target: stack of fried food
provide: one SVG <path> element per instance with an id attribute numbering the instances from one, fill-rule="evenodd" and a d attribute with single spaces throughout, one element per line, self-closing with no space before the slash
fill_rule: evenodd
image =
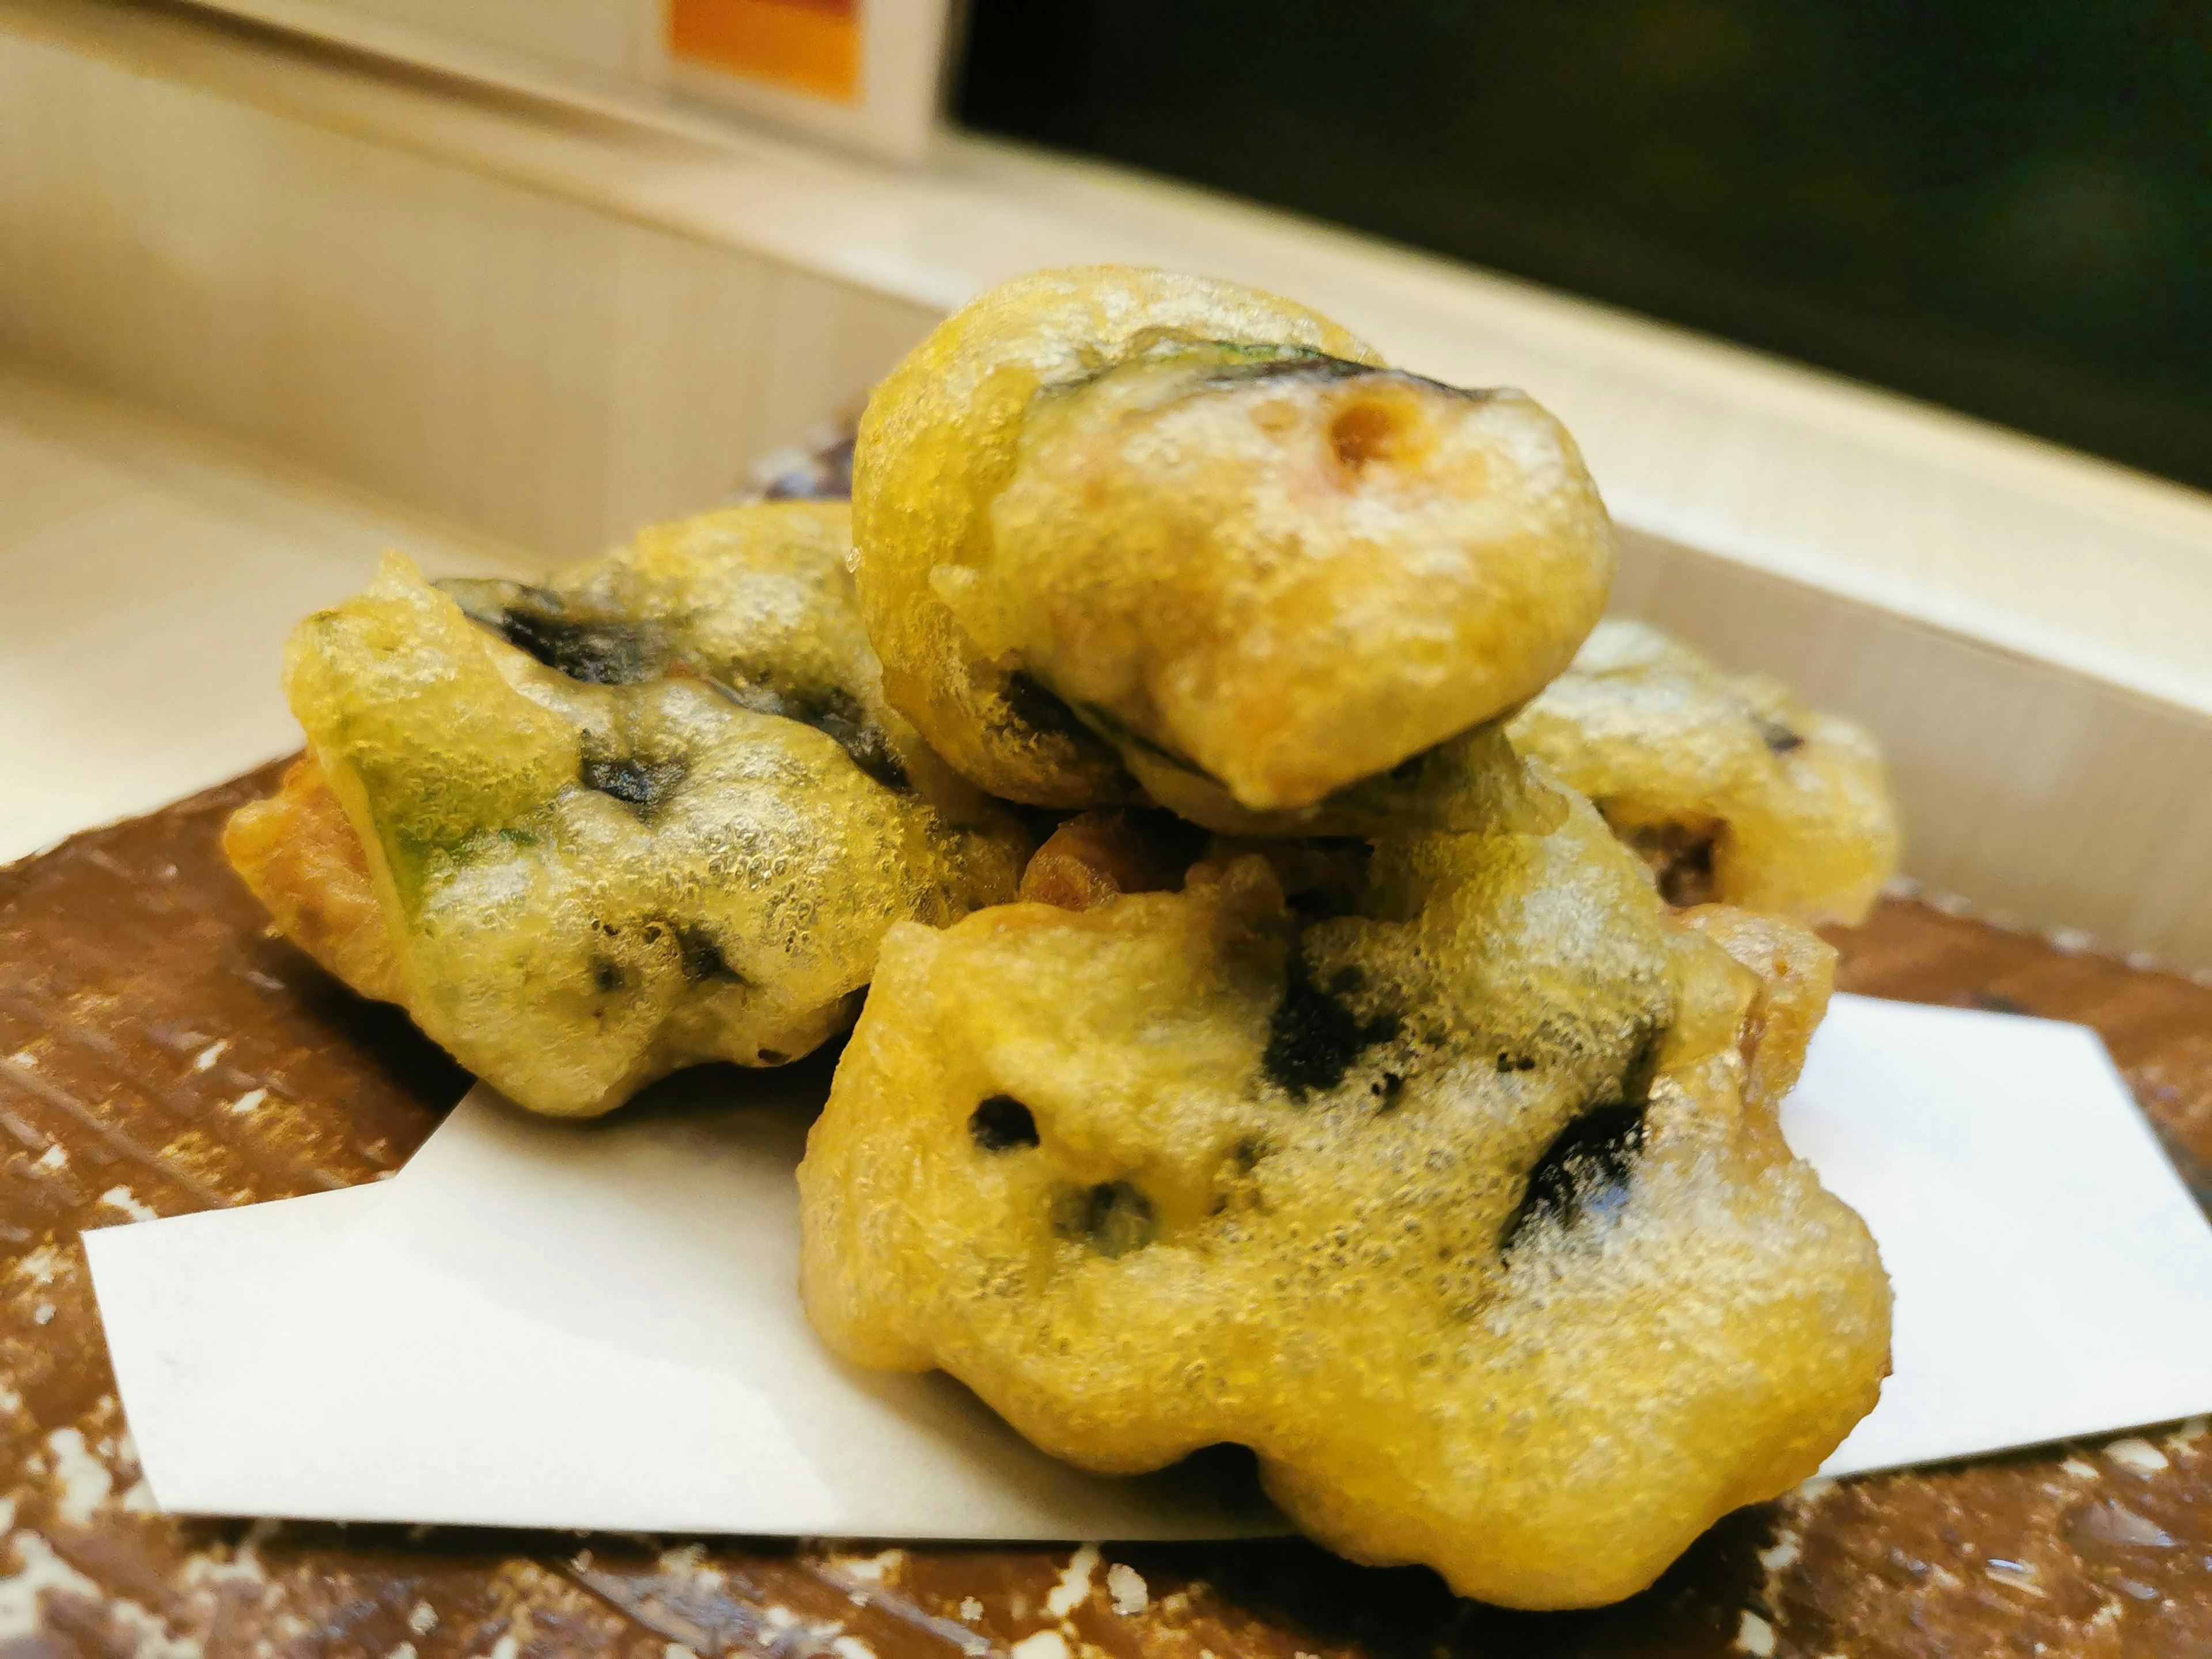
<path id="1" fill-rule="evenodd" d="M 276 797 L 238 814 L 226 848 L 282 929 L 362 994 L 397 1002 L 465 1065 L 529 1109 L 591 1115 L 690 1062 L 781 1065 L 856 1024 L 801 1169 L 805 1306 L 829 1346 L 863 1365 L 951 1371 L 1042 1448 L 1097 1471 L 1140 1472 L 1222 1441 L 1251 1447 L 1269 1493 L 1314 1538 L 1361 1561 L 1430 1563 L 1463 1593 L 1521 1607 L 1591 1605 L 1641 1589 L 1719 1515 L 1806 1479 L 1875 1400 L 1887 1363 L 1889 1291 L 1867 1230 L 1784 1144 L 1776 1115 L 1826 1002 L 1832 953 L 1805 924 L 1857 920 L 1894 864 L 1896 833 L 1876 751 L 1859 730 L 1604 611 L 1614 563 L 1611 524 L 1567 432 L 1520 392 L 1458 390 L 1390 367 L 1338 325 L 1289 301 L 1223 283 L 1110 266 L 1042 273 L 991 291 L 941 326 L 875 391 L 858 433 L 850 502 L 759 501 L 664 526 L 542 586 L 427 581 L 395 555 L 368 592 L 300 624 L 285 672 L 309 749 Z"/>

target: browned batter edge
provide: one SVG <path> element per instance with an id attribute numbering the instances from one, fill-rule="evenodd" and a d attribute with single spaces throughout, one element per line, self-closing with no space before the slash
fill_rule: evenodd
<path id="1" fill-rule="evenodd" d="M 1046 1601 L 1071 1571 L 1068 1549 L 872 1547 L 173 1521 L 145 1511 L 76 1238 L 83 1227 L 342 1187 L 395 1170 L 464 1089 L 466 1079 L 393 1012 L 355 1000 L 278 939 L 218 857 L 216 833 L 232 807 L 274 787 L 272 767 L 143 819 L 88 833 L 0 877 L 0 1480 L 14 1513 L 0 1555 L 0 1656 L 59 1655 L 205 1652 L 445 1656 L 757 1652 L 883 1658 L 994 1652 L 1055 1630 L 1071 1655 L 1705 1655 L 2201 1656 L 2212 1652 L 2212 1442 L 2179 1431 L 1838 1484 L 1725 1520 L 1652 1591 L 1618 1607 L 1583 1614 L 1515 1615 L 1453 1600 L 1425 1571 L 1358 1570 L 1295 1541 L 1206 1547 L 1108 1547 L 1063 1621 Z M 2212 1161 L 2212 988 L 1895 901 L 1863 928 L 1838 935 L 1845 989 L 2082 1020 L 2099 1029 L 2201 1196 Z"/>

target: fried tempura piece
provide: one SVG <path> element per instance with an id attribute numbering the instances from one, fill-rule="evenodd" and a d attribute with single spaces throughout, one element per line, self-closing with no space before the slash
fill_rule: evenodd
<path id="1" fill-rule="evenodd" d="M 1142 809 L 1088 811 L 1063 822 L 1035 853 L 1023 875 L 1018 895 L 1022 899 L 1077 910 L 1092 908 L 1126 893 L 1158 890 L 1180 885 L 1184 871 L 1203 848 L 1204 834 L 1163 811 Z"/>
<path id="2" fill-rule="evenodd" d="M 1851 721 L 1806 708 L 1783 684 L 1761 676 L 1727 673 L 1692 649 L 1641 623 L 1608 618 L 1592 633 L 1570 669 L 1510 720 L 1509 734 L 1520 752 L 1540 757 L 1594 802 L 1617 833 L 1645 857 L 1669 901 L 1686 905 L 1712 900 L 1815 923 L 1858 923 L 1896 866 L 1900 838 L 1880 754 L 1871 737 Z"/>
<path id="3" fill-rule="evenodd" d="M 850 1023 L 885 928 L 904 918 L 941 923 L 1013 896 L 1027 840 L 1018 826 L 943 766 L 883 704 L 844 571 L 845 507 L 789 502 L 748 506 L 647 531 L 631 550 L 570 569 L 544 588 L 465 582 L 441 592 L 394 554 L 368 592 L 301 623 L 287 649 L 286 688 L 313 754 L 276 800 L 242 810 L 225 838 L 232 860 L 287 933 L 359 990 L 396 1001 L 464 1065 L 531 1109 L 578 1116 L 607 1111 L 655 1076 L 707 1058 L 772 1066 L 801 1055 Z"/>
<path id="4" fill-rule="evenodd" d="M 1370 349 L 1312 312 L 1255 290 L 1156 271 L 1100 267 L 1040 273 L 990 291 L 941 326 L 876 389 L 861 422 L 854 476 L 856 576 L 890 699 L 957 768 L 997 795 L 1055 807 L 1110 804 L 1131 794 L 1124 766 L 1157 801 L 1211 827 L 1243 832 L 1318 828 L 1253 818 L 1309 807 L 1519 703 L 1563 668 L 1601 611 L 1613 568 L 1612 527 L 1571 439 L 1551 416 L 1518 392 L 1463 392 L 1380 366 Z"/>
<path id="5" fill-rule="evenodd" d="M 1887 1367 L 1889 1291 L 1867 1231 L 1781 1140 L 1771 1085 L 1794 1069 L 1825 984 L 1825 946 L 1777 919 L 1675 921 L 1589 805 L 1514 761 L 1492 734 L 1487 829 L 1349 844 L 1280 842 L 1194 866 L 1182 890 L 1127 895 L 1079 912 L 1023 902 L 975 915 L 946 931 L 895 927 L 801 1170 L 804 1297 L 813 1323 L 836 1352 L 867 1366 L 954 1373 L 1044 1449 L 1101 1472 L 1150 1470 L 1217 1441 L 1252 1446 L 1268 1491 L 1306 1532 L 1356 1560 L 1431 1564 L 1462 1593 L 1524 1608 L 1595 1605 L 1640 1589 L 1717 1516 L 1806 1479 L 1875 1401 Z"/>
<path id="6" fill-rule="evenodd" d="M 311 754 L 288 767 L 276 796 L 240 807 L 226 823 L 221 841 L 225 857 L 269 912 L 279 931 L 359 994 L 376 1000 L 400 1000 L 401 982 L 370 877 L 366 851 Z"/>
<path id="7" fill-rule="evenodd" d="M 1680 912 L 1675 921 L 1707 937 L 1757 976 L 1758 987 L 1741 1024 L 1741 1039 L 1747 1069 L 1744 1087 L 1747 1101 L 1771 1117 L 1798 1079 L 1813 1033 L 1825 1013 L 1833 982 L 1836 951 L 1817 935 L 1780 916 L 1708 903 Z"/>

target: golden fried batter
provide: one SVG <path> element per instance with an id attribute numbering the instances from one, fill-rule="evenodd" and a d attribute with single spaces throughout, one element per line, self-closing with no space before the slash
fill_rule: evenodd
<path id="1" fill-rule="evenodd" d="M 1850 721 L 1808 709 L 1778 683 L 1760 676 L 1729 674 L 1687 647 L 1640 623 L 1608 618 L 1592 633 L 1569 670 L 1511 720 L 1508 730 L 1516 749 L 1542 759 L 1596 805 L 1609 823 L 1652 865 L 1669 900 L 1684 905 L 1710 899 L 1817 923 L 1858 923 L 1897 865 L 1899 836 L 1879 751 L 1870 736 Z"/>
<path id="2" fill-rule="evenodd" d="M 1235 831 L 1316 826 L 1256 823 L 1251 816 L 1304 810 L 1520 702 L 1563 668 L 1600 612 L 1613 571 L 1612 528 L 1571 439 L 1550 416 L 1517 392 L 1464 392 L 1379 366 L 1368 349 L 1312 313 L 1255 290 L 1148 270 L 1101 267 L 1041 273 L 991 291 L 939 328 L 876 390 L 862 422 L 854 476 L 857 579 L 890 697 L 955 766 L 997 794 L 1051 806 L 1106 804 L 1129 795 L 1124 766 L 1156 800 L 1210 826 Z"/>
<path id="3" fill-rule="evenodd" d="M 221 842 L 226 859 L 269 911 L 280 932 L 359 994 L 378 1000 L 400 1000 L 402 987 L 370 876 L 365 849 L 311 754 L 288 767 L 276 796 L 240 807 L 226 823 Z"/>
<path id="4" fill-rule="evenodd" d="M 940 930 L 896 927 L 801 1170 L 805 1302 L 829 1345 L 861 1364 L 953 1372 L 1046 1450 L 1098 1471 L 1149 1470 L 1217 1441 L 1252 1446 L 1269 1491 L 1306 1532 L 1356 1560 L 1432 1564 L 1462 1593 L 1526 1608 L 1593 1605 L 1638 1590 L 1718 1516 L 1804 1480 L 1874 1402 L 1887 1364 L 1888 1289 L 1866 1229 L 1783 1145 L 1765 1082 L 1792 1068 L 1810 1022 L 1753 1014 L 1785 1000 L 1698 930 L 1733 939 L 1762 969 L 1779 952 L 1817 1002 L 1822 947 L 1770 918 L 1758 942 L 1716 917 L 1680 925 L 1588 805 L 1521 767 L 1492 736 L 1486 830 L 1381 839 L 1366 848 L 1287 842 L 1194 866 L 1182 891 L 1132 894 L 1079 912 L 1017 902 Z"/>
<path id="5" fill-rule="evenodd" d="M 1158 809 L 1125 809 L 1088 811 L 1062 822 L 1030 858 L 1019 887 L 1021 899 L 1078 910 L 1092 908 L 1127 893 L 1158 890 L 1180 886 L 1183 872 L 1202 848 L 1204 833 Z"/>
<path id="6" fill-rule="evenodd" d="M 301 770 L 275 802 L 245 809 L 225 840 L 234 862 L 288 933 L 361 990 L 398 1001 L 462 1063 L 527 1108 L 564 1115 L 603 1113 L 665 1071 L 704 1059 L 772 1066 L 802 1054 L 849 1023 L 885 928 L 903 918 L 942 923 L 1013 895 L 1027 840 L 1016 823 L 944 768 L 883 705 L 844 568 L 845 507 L 782 502 L 748 506 L 647 531 L 629 550 L 570 569 L 545 587 L 460 582 L 441 592 L 395 554 L 367 592 L 301 623 L 288 649 L 286 690 L 330 794 Z M 364 894 L 378 912 L 380 951 L 368 934 Z M 329 797 L 357 838 L 348 854 Z"/>
<path id="7" fill-rule="evenodd" d="M 1758 986 L 1741 1025 L 1740 1038 L 1747 1069 L 1743 1088 L 1747 1100 L 1760 1114 L 1772 1115 L 1798 1079 L 1812 1036 L 1825 1013 L 1833 981 L 1836 951 L 1824 939 L 1783 917 L 1720 904 L 1705 904 L 1679 912 L 1675 921 L 1702 933 L 1757 976 Z"/>

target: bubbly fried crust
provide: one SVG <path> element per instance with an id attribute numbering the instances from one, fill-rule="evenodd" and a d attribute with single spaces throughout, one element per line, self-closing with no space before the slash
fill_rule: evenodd
<path id="1" fill-rule="evenodd" d="M 306 787 L 241 814 L 226 844 L 282 927 L 359 988 L 397 1000 L 462 1063 L 526 1107 L 562 1115 L 603 1113 L 665 1071 L 708 1058 L 774 1066 L 805 1053 L 849 1024 L 884 929 L 902 918 L 941 923 L 1013 895 L 1027 839 L 1016 823 L 944 767 L 882 703 L 844 570 L 846 509 L 831 504 L 752 504 L 646 532 L 631 550 L 571 569 L 544 587 L 461 582 L 441 592 L 393 554 L 368 592 L 301 623 L 288 647 L 286 691 L 362 860 L 281 852 L 278 837 L 301 831 L 333 846 L 336 825 Z M 361 901 L 364 882 L 384 937 L 385 971 L 372 974 Z"/>
<path id="2" fill-rule="evenodd" d="M 1735 937 L 1717 916 L 1678 924 L 1595 812 L 1493 745 L 1486 829 L 1377 839 L 1371 848 L 1285 842 L 1194 866 L 1182 891 L 1127 895 L 1079 912 L 1018 902 L 937 931 L 896 927 L 801 1169 L 804 1297 L 830 1346 L 865 1365 L 954 1373 L 1043 1449 L 1095 1470 L 1138 1472 L 1221 1440 L 1252 1446 L 1269 1491 L 1306 1532 L 1356 1560 L 1431 1564 L 1462 1593 L 1527 1608 L 1597 1604 L 1640 1589 L 1717 1516 L 1807 1478 L 1875 1400 L 1887 1364 L 1888 1288 L 1863 1224 L 1787 1152 L 1759 1076 L 1788 1072 L 1810 1023 L 1775 1018 L 1752 1030 L 1762 983 L 1699 930 Z M 1799 961 L 1770 921 L 1771 959 Z"/>
<path id="3" fill-rule="evenodd" d="M 1225 831 L 1312 830 L 1312 823 L 1259 823 L 1252 815 L 1297 812 L 1519 702 L 1563 667 L 1601 610 L 1613 565 L 1611 526 L 1571 441 L 1549 415 L 1516 392 L 1463 392 L 1380 367 L 1370 350 L 1312 313 L 1257 291 L 1153 271 L 1103 267 L 1042 273 L 992 291 L 940 327 L 877 389 L 862 422 L 854 476 L 857 577 L 890 698 L 957 766 L 994 793 L 1049 806 L 1104 805 L 1130 794 L 1124 766 L 1161 805 Z"/>
<path id="4" fill-rule="evenodd" d="M 1592 633 L 1570 669 L 1512 719 L 1508 730 L 1517 750 L 1542 759 L 1595 803 L 1617 833 L 1646 857 L 1669 899 L 1683 905 L 1711 900 L 1822 924 L 1861 922 L 1896 866 L 1900 837 L 1880 753 L 1870 735 L 1849 720 L 1810 710 L 1772 679 L 1725 672 L 1690 648 L 1641 623 L 1608 618 Z"/>

